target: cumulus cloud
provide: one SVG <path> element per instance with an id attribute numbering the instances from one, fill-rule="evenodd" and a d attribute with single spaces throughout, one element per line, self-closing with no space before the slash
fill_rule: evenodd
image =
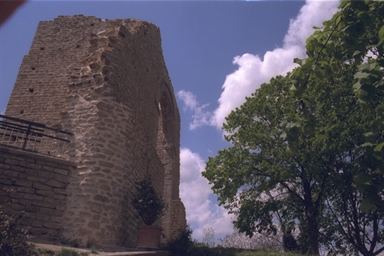
<path id="1" fill-rule="evenodd" d="M 337 9 L 339 2 L 333 1 L 308 1 L 301 9 L 297 17 L 291 21 L 282 47 L 266 52 L 263 57 L 249 53 L 234 57 L 233 64 L 238 66 L 237 70 L 227 76 L 222 88 L 223 90 L 218 101 L 219 105 L 215 111 L 211 112 L 207 111 L 208 104 L 200 104 L 193 92 L 179 91 L 176 96 L 185 103 L 184 109 L 194 112 L 189 128 L 193 129 L 205 125 L 210 125 L 221 129 L 226 117 L 231 111 L 245 102 L 245 97 L 250 95 L 263 83 L 267 82 L 276 75 L 283 75 L 292 70 L 295 66 L 293 58 L 301 58 L 305 56 L 305 42 L 307 37 L 313 33 L 313 26 L 321 26 L 323 21 L 330 19 Z M 203 230 L 212 227 L 218 236 L 232 233 L 233 229 L 230 216 L 224 208 L 220 207 L 208 198 L 211 194 L 210 186 L 205 178 L 200 175 L 204 170 L 205 164 L 198 154 L 192 152 L 184 147 L 181 151 L 181 179 L 180 194 L 186 208 L 188 222 L 194 230 L 194 238 L 201 240 L 203 236 Z"/>
<path id="2" fill-rule="evenodd" d="M 209 198 L 211 194 L 211 187 L 206 179 L 202 177 L 201 173 L 204 171 L 205 163 L 198 154 L 193 152 L 186 148 L 182 148 L 180 153 L 181 165 L 181 173 L 180 196 L 186 207 L 187 219 L 188 223 L 193 229 L 193 237 L 196 239 L 201 241 L 203 236 L 203 229 L 207 229 L 211 226 L 214 230 L 216 235 L 221 237 L 232 232 L 233 230 L 233 226 L 231 222 L 231 217 L 223 207 L 218 206 L 216 202 L 212 202 Z"/>
<path id="3" fill-rule="evenodd" d="M 214 111 L 210 124 L 220 129 L 225 121 L 225 117 L 235 108 L 238 107 L 245 102 L 245 97 L 250 95 L 263 83 L 267 82 L 273 77 L 277 75 L 283 75 L 290 71 L 296 66 L 293 62 L 293 58 L 300 58 L 305 57 L 305 39 L 313 33 L 313 26 L 321 26 L 323 21 L 330 19 L 337 10 L 339 2 L 335 1 L 308 1 L 301 9 L 299 14 L 295 19 L 290 21 L 289 29 L 284 39 L 283 47 L 266 52 L 262 59 L 257 55 L 247 53 L 234 58 L 233 64 L 238 65 L 238 69 L 233 73 L 228 75 L 222 87 L 223 91 L 218 101 L 220 106 Z"/>
<path id="4" fill-rule="evenodd" d="M 198 127 L 205 125 L 209 125 L 212 114 L 204 109 L 210 105 L 208 104 L 201 105 L 197 100 L 196 97 L 193 93 L 186 91 L 182 90 L 177 93 L 177 97 L 184 102 L 184 110 L 191 110 L 193 113 L 192 117 L 193 121 L 189 124 L 189 129 L 192 130 L 196 129 Z"/>
<path id="5" fill-rule="evenodd" d="M 338 1 L 307 1 L 300 11 L 297 17 L 290 21 L 290 25 L 281 48 L 276 48 L 271 51 L 267 51 L 262 58 L 260 56 L 249 53 L 234 57 L 233 64 L 238 66 L 237 70 L 227 76 L 222 88 L 223 90 L 218 100 L 219 106 L 214 112 L 204 112 L 205 105 L 200 105 L 192 93 L 183 91 L 183 94 L 189 94 L 194 100 L 195 106 L 188 108 L 194 112 L 193 121 L 190 125 L 190 129 L 205 125 L 210 125 L 221 129 L 226 117 L 231 111 L 245 102 L 245 97 L 251 95 L 263 83 L 267 82 L 273 77 L 277 75 L 283 75 L 290 71 L 297 65 L 293 63 L 293 58 L 300 58 L 305 57 L 305 39 L 313 33 L 313 26 L 321 27 L 323 21 L 331 18 L 333 14 L 337 11 Z M 187 102 L 182 98 L 185 103 Z"/>

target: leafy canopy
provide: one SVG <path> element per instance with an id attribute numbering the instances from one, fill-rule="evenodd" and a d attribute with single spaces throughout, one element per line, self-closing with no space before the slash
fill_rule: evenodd
<path id="1" fill-rule="evenodd" d="M 376 255 L 382 251 L 383 232 L 378 232 L 378 227 L 382 227 L 384 172 L 383 150 L 384 108 L 383 97 L 384 81 L 383 76 L 384 58 L 384 6 L 383 2 L 343 1 L 338 12 L 307 39 L 306 47 L 308 58 L 294 60 L 300 66 L 289 74 L 271 79 L 270 83 L 264 84 L 239 108 L 233 111 L 227 118 L 223 127 L 227 134 L 226 138 L 234 146 L 219 151 L 217 157 L 209 158 L 204 176 L 208 179 L 221 204 L 237 217 L 234 223 L 238 230 L 252 236 L 254 232 L 273 233 L 279 228 L 288 236 L 296 229 L 300 250 L 318 255 L 320 244 L 329 248 L 335 247 L 334 252 L 358 251 L 364 255 Z M 348 243 L 342 249 L 341 243 Z M 337 189 L 338 185 L 346 189 Z M 352 205 L 354 210 L 348 210 Z"/>

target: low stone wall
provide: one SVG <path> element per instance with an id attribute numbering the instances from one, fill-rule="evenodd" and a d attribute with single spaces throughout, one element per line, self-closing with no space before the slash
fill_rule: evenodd
<path id="1" fill-rule="evenodd" d="M 63 216 L 66 206 L 66 199 L 67 195 L 66 188 L 69 183 L 72 172 L 76 165 L 74 163 L 56 158 L 37 154 L 20 150 L 8 148 L 0 145 L 0 204 L 4 206 L 5 210 L 9 210 L 13 212 L 25 211 L 29 216 L 27 223 L 31 228 L 31 233 L 35 239 L 49 241 L 59 241 L 64 223 Z"/>

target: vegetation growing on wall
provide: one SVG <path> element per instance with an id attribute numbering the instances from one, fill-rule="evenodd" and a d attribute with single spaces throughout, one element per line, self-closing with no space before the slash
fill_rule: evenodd
<path id="1" fill-rule="evenodd" d="M 29 232 L 29 227 L 25 225 L 24 220 L 28 218 L 27 214 L 24 212 L 18 212 L 16 213 L 9 211 L 10 202 L 8 201 L 3 204 L 0 204 L 0 255 L 10 256 L 25 255 L 25 256 L 34 255 L 34 245 L 27 242 L 30 237 Z M 18 193 L 15 190 L 2 188 L 6 193 Z"/>

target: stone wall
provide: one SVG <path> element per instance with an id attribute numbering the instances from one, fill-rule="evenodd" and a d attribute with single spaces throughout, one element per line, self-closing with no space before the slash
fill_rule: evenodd
<path id="1" fill-rule="evenodd" d="M 83 246 L 88 245 L 98 246 L 121 245 L 134 246 L 136 239 L 136 227 L 142 223 L 137 216 L 130 203 L 135 182 L 146 177 L 151 177 L 158 192 L 162 194 L 168 205 L 168 209 L 164 217 L 157 222 L 164 228 L 165 239 L 171 238 L 179 228 L 186 227 L 185 210 L 179 196 L 180 171 L 179 167 L 180 127 L 180 118 L 171 82 L 163 59 L 159 27 L 147 22 L 129 19 L 111 21 L 79 15 L 70 17 L 60 16 L 53 21 L 40 22 L 29 53 L 23 60 L 13 91 L 6 110 L 6 115 L 42 123 L 55 128 L 69 131 L 74 134 L 69 149 L 67 160 L 76 163 L 77 170 L 71 175 L 71 181 L 67 188 L 68 195 L 64 221 L 63 239 Z M 179 216 L 178 221 L 172 220 L 173 216 Z"/>
<path id="2" fill-rule="evenodd" d="M 52 157 L 44 156 L 33 153 L 7 148 L 0 145 L 0 188 L 0 204 L 4 206 L 6 211 L 16 212 L 23 211 L 27 212 L 29 216 L 27 224 L 31 226 L 31 232 L 34 237 L 51 241 L 60 241 L 64 223 L 63 217 L 65 210 L 67 193 L 66 189 L 68 185 L 75 166 L 74 163 Z"/>

